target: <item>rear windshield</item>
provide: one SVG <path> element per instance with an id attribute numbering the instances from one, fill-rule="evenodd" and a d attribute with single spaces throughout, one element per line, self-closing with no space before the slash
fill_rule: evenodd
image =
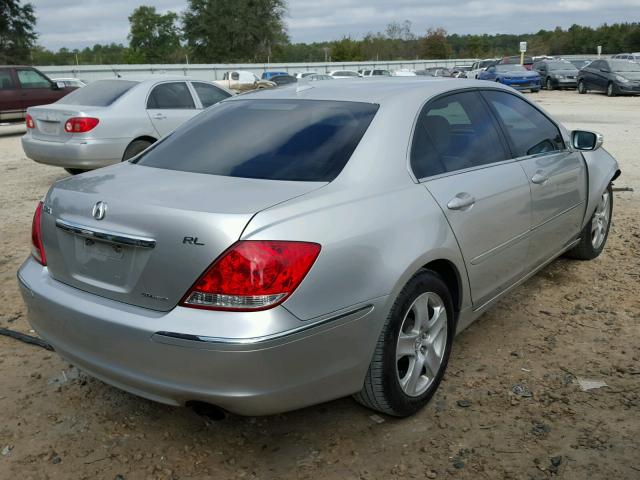
<path id="1" fill-rule="evenodd" d="M 75 90 L 61 99 L 59 103 L 70 105 L 77 105 L 103 107 L 111 105 L 115 101 L 139 82 L 124 80 L 98 80 L 82 88 Z"/>
<path id="2" fill-rule="evenodd" d="M 142 155 L 135 162 L 141 165 L 174 170 L 225 176 L 277 180 L 329 182 L 333 180 L 344 167 L 363 136 L 378 109 L 378 105 L 358 102 L 301 100 L 258 100 L 246 99 L 220 103 L 199 115 Z"/>

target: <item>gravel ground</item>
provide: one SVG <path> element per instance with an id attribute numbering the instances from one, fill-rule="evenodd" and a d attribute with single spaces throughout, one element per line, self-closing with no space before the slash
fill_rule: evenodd
<path id="1" fill-rule="evenodd" d="M 615 185 L 634 187 L 637 193 L 615 193 L 614 222 L 605 253 L 592 263 L 559 259 L 507 297 L 456 339 L 446 378 L 431 403 L 415 417 L 401 420 L 375 415 L 348 398 L 286 414 L 259 418 L 230 417 L 216 422 L 185 408 L 168 407 L 127 394 L 82 374 L 46 350 L 0 336 L 0 478 L 69 479 L 319 478 L 334 479 L 415 478 L 506 479 L 640 479 L 640 239 L 638 190 L 640 186 L 640 98 L 608 98 L 602 95 L 581 96 L 573 92 L 542 92 L 532 97 L 569 126 L 598 130 L 605 134 L 605 145 L 618 159 L 624 174 Z M 36 203 L 52 182 L 65 176 L 64 170 L 37 165 L 24 158 L 20 145 L 21 128 L 0 126 L 0 326 L 29 333 L 26 312 L 14 278 L 18 266 L 28 254 L 31 217 Z M 584 392 L 579 387 L 578 378 L 601 380 L 608 386 Z"/>

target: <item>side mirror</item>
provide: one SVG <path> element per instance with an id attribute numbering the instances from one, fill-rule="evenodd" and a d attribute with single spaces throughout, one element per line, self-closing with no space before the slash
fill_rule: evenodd
<path id="1" fill-rule="evenodd" d="M 605 68 L 600 68 L 600 72 L 605 73 L 610 73 L 609 69 Z"/>
<path id="2" fill-rule="evenodd" d="M 573 148 L 584 151 L 592 151 L 597 149 L 601 147 L 603 143 L 603 136 L 599 133 L 588 131 L 583 131 L 577 130 L 572 132 L 571 133 L 571 140 Z"/>
<path id="3" fill-rule="evenodd" d="M 58 90 L 63 89 L 67 86 L 63 83 L 65 82 L 58 81 L 54 81 L 56 82 L 53 82 L 52 87 L 53 90 Z"/>

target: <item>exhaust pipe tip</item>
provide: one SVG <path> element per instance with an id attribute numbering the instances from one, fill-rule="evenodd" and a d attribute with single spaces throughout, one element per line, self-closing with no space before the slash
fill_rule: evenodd
<path id="1" fill-rule="evenodd" d="M 200 401 L 194 401 L 196 400 L 186 402 L 185 406 L 192 409 L 197 415 L 208 418 L 209 420 L 216 421 L 221 421 L 225 419 L 227 414 L 224 409 L 209 403 Z"/>

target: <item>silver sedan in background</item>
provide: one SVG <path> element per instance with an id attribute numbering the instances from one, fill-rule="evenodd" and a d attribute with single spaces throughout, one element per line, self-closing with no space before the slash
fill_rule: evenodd
<path id="1" fill-rule="evenodd" d="M 444 374 L 454 337 L 504 295 L 562 253 L 578 259 L 595 259 L 605 246 L 612 215 L 612 182 L 620 173 L 617 163 L 602 147 L 602 136 L 588 131 L 569 132 L 536 105 L 511 88 L 483 81 L 405 78 L 311 82 L 306 89 L 284 88 L 237 96 L 219 103 L 130 161 L 56 182 L 36 209 L 32 234 L 32 253 L 17 273 L 33 328 L 63 357 L 92 375 L 129 392 L 172 405 L 204 402 L 240 414 L 267 414 L 294 409 L 352 394 L 362 404 L 390 415 L 405 416 L 416 412 L 433 396 Z"/>
<path id="2" fill-rule="evenodd" d="M 22 139 L 22 146 L 27 157 L 40 163 L 63 167 L 72 173 L 98 168 L 132 158 L 158 140 L 204 109 L 232 95 L 230 91 L 210 82 L 182 77 L 157 76 L 150 79 L 117 79 L 99 80 L 73 92 L 53 104 L 28 108 L 26 121 L 27 132 Z"/>

